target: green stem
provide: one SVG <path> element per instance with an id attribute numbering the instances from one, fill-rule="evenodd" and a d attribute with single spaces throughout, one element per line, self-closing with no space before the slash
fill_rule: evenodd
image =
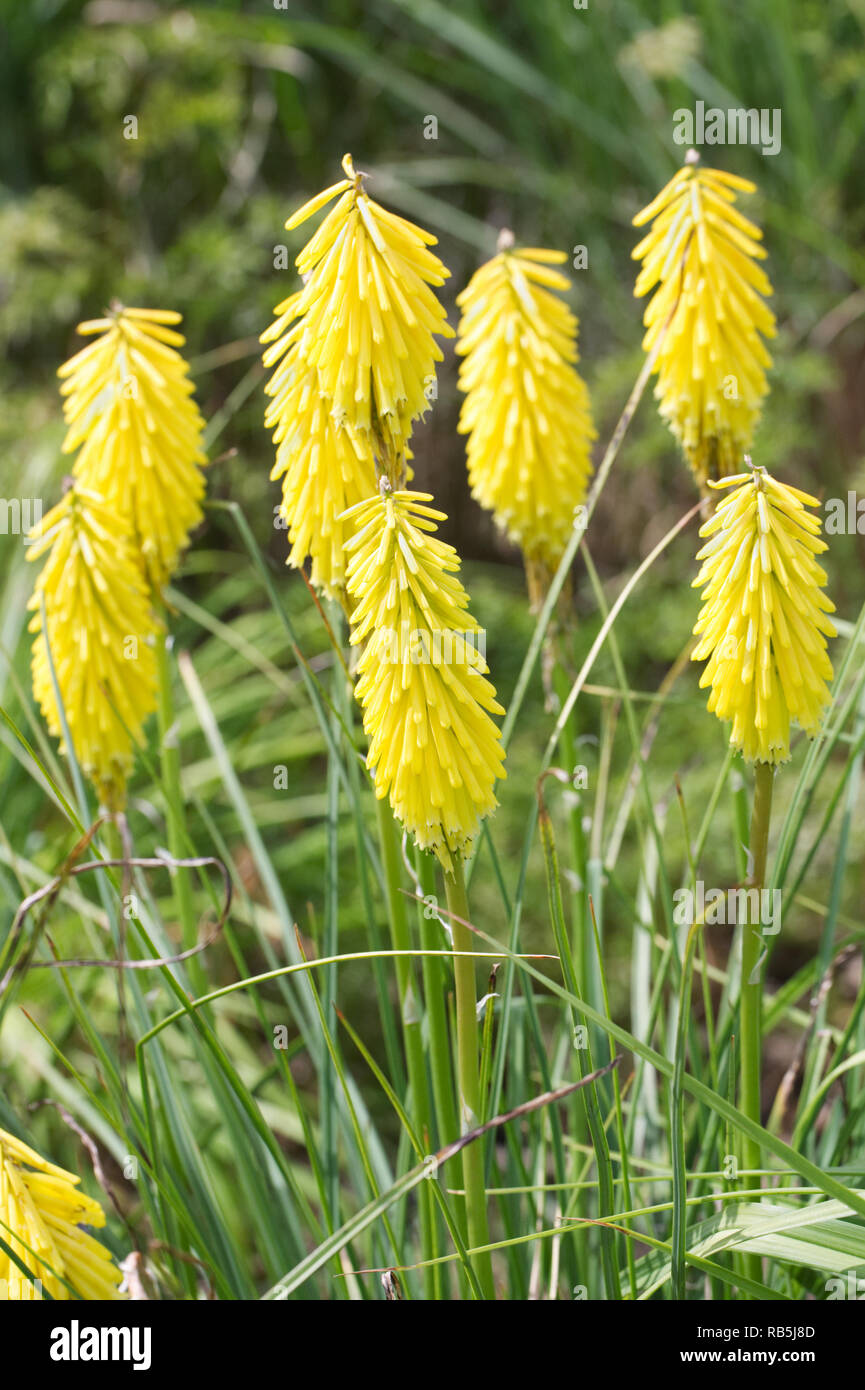
<path id="1" fill-rule="evenodd" d="M 597 1090 L 594 1083 L 582 1089 L 587 1124 L 596 1163 L 598 1180 L 598 1213 L 601 1221 L 600 1230 L 601 1265 L 607 1297 L 611 1301 L 621 1301 L 621 1288 L 618 1274 L 617 1233 L 604 1223 L 604 1218 L 612 1216 L 615 1210 L 615 1201 L 612 1162 Z M 537 800 L 539 810 L 538 822 L 547 873 L 547 888 L 553 932 L 566 986 L 575 998 L 579 998 L 583 988 L 578 979 L 566 931 L 560 877 L 554 831 L 539 784 Z M 571 1022 L 578 1067 L 583 1078 L 594 1071 L 591 1042 L 588 1032 L 590 1009 L 583 1015 L 571 1007 Z M 582 1026 L 587 1030 L 585 1040 L 576 1031 Z M 578 1041 L 586 1045 L 576 1047 Z"/>
<path id="2" fill-rule="evenodd" d="M 760 931 L 759 894 L 764 886 L 772 799 L 774 768 L 769 764 L 759 762 L 756 766 L 754 798 L 749 841 L 752 868 L 747 887 L 756 891 L 758 907 L 754 911 L 750 894 L 742 944 L 742 974 L 740 1000 L 740 1103 L 743 1113 L 757 1124 L 761 1124 L 761 1033 L 762 989 L 760 963 L 763 946 Z M 746 1137 L 743 1148 L 745 1169 L 759 1169 L 761 1156 L 759 1143 Z"/>
<path id="3" fill-rule="evenodd" d="M 671 1293 L 674 1301 L 685 1301 L 687 1297 L 685 1278 L 687 1246 L 687 1179 L 685 1149 L 684 1099 L 683 1080 L 687 1057 L 688 1024 L 691 996 L 693 956 L 698 936 L 702 936 L 702 922 L 696 919 L 691 925 L 686 941 L 680 982 L 673 1076 L 671 1086 L 671 1160 L 673 1188 L 673 1225 L 671 1247 Z"/>
<path id="4" fill-rule="evenodd" d="M 586 906 L 586 891 L 588 867 L 583 821 L 582 798 L 575 796 L 568 808 L 569 839 L 573 873 L 580 883 L 571 889 L 572 921 L 572 948 L 574 961 L 580 978 L 586 979 L 590 954 L 588 948 L 588 914 Z M 560 745 L 561 761 L 566 771 L 574 777 L 577 764 L 577 749 L 575 719 L 570 719 L 562 730 Z M 570 692 L 570 679 L 558 660 L 553 671 L 554 689 L 562 705 Z M 592 998 L 593 1005 L 598 1001 Z"/>
<path id="5" fill-rule="evenodd" d="M 756 763 L 755 786 L 749 840 L 751 871 L 746 887 L 756 892 L 756 910 L 750 891 L 742 936 L 742 974 L 740 988 L 740 1109 L 744 1115 L 758 1125 L 762 1124 L 761 1107 L 761 1062 L 762 986 L 760 965 L 763 943 L 760 931 L 760 898 L 765 879 L 774 776 L 774 767 L 767 763 Z M 743 1166 L 747 1170 L 759 1169 L 762 1155 L 759 1141 L 745 1135 L 742 1145 Z M 759 1281 L 763 1275 L 760 1256 L 747 1256 L 745 1273 Z"/>
<path id="6" fill-rule="evenodd" d="M 410 1103 L 407 1107 L 420 1142 L 431 1144 L 431 1116 L 422 1033 L 422 1013 L 414 967 L 410 955 L 396 956 L 395 964 L 400 1007 L 400 1014 L 410 1092 Z M 412 947 L 407 898 L 401 890 L 401 859 L 398 829 L 386 799 L 377 799 L 376 803 L 391 936 L 394 950 L 410 951 Z M 436 1256 L 436 1216 L 430 1183 L 424 1183 L 418 1197 L 422 1247 L 425 1261 Z M 435 1267 L 427 1266 L 424 1271 L 425 1296 L 429 1299 L 435 1298 L 437 1280 Z"/>
<path id="7" fill-rule="evenodd" d="M 447 978 L 445 961 L 426 954 L 422 959 L 422 971 L 429 1066 L 432 1094 L 432 1112 L 434 1123 L 434 1143 L 440 1148 L 459 1136 L 453 1074 L 451 1064 L 447 1001 Z M 418 919 L 421 944 L 425 950 L 440 950 L 446 943 L 441 919 L 437 912 L 435 859 L 431 854 L 415 848 L 415 865 L 421 897 L 418 901 Z M 458 1200 L 453 1209 L 463 1240 L 467 1235 L 464 1203 Z M 449 1297 L 447 1283 L 443 1282 L 439 1297 Z M 446 1266 L 438 1266 L 444 1282 L 449 1275 Z"/>
<path id="8" fill-rule="evenodd" d="M 588 912 L 587 902 L 589 865 L 583 823 L 582 797 L 572 790 L 572 801 L 568 809 L 569 844 L 571 857 L 571 867 L 575 880 L 571 893 L 571 947 L 576 973 L 580 981 L 585 981 L 589 1000 L 597 1005 L 591 982 L 593 978 L 593 962 L 587 946 Z M 590 1143 L 590 1133 L 587 1123 L 585 1098 L 577 1092 L 570 1107 L 571 1132 L 576 1143 Z M 576 720 L 574 716 L 563 728 L 560 746 L 561 758 L 566 771 L 574 776 L 577 763 Z M 561 707 L 570 692 L 570 678 L 558 660 L 553 671 L 554 688 Z M 577 1189 L 572 1204 L 572 1216 L 579 1218 L 588 1212 L 591 1199 L 588 1190 Z"/>
<path id="9" fill-rule="evenodd" d="M 459 1134 L 451 1061 L 446 996 L 445 963 L 440 959 L 424 955 L 422 962 L 430 1066 L 436 1123 L 436 1136 L 439 1147 L 452 1142 Z M 436 884 L 435 861 L 432 855 L 415 849 L 415 865 L 423 900 L 418 906 L 421 941 L 424 950 L 440 950 L 447 944 L 436 906 Z"/>
<path id="10" fill-rule="evenodd" d="M 179 742 L 175 726 L 170 663 L 168 653 L 168 629 L 164 608 L 162 615 L 162 629 L 157 641 L 158 695 L 158 723 L 161 776 L 166 803 L 166 816 L 169 853 L 175 858 L 187 858 L 189 840 L 184 809 Z M 194 905 L 190 876 L 191 870 L 175 869 L 173 875 L 184 951 L 197 944 L 198 922 Z M 191 957 L 188 962 L 190 980 L 199 994 L 207 983 L 198 957 Z"/>
<path id="11" fill-rule="evenodd" d="M 454 958 L 457 1046 L 457 1068 L 461 1132 L 466 1133 L 481 1123 L 481 1103 L 479 1065 L 479 1034 L 476 1009 L 477 1003 L 475 964 L 469 956 L 456 954 Z M 473 1248 L 489 1245 L 486 1194 L 484 1180 L 483 1144 L 476 1142 L 466 1146 L 462 1153 L 469 1244 Z M 445 872 L 445 886 L 455 952 L 471 952 L 474 948 L 473 936 L 468 926 L 469 914 L 462 859 L 456 857 L 452 874 Z M 490 1252 L 473 1256 L 472 1262 L 485 1298 L 495 1299 Z"/>
<path id="12" fill-rule="evenodd" d="M 339 867 L 340 769 L 338 758 L 332 754 L 328 757 L 326 781 L 326 848 L 324 914 L 324 954 L 333 958 L 338 952 L 339 906 Z M 337 1067 L 325 1062 L 320 1076 L 321 1096 L 320 1107 L 322 1143 L 330 1209 L 338 1212 L 340 1199 L 339 1142 L 336 1108 Z M 340 661 L 334 661 L 331 674 L 331 694 L 335 713 L 332 717 L 333 740 L 338 741 L 340 719 L 351 718 L 350 693 Z M 333 964 L 324 969 L 322 984 L 322 999 L 325 1019 L 329 1022 L 333 1019 L 337 996 L 337 965 Z M 332 624 L 335 648 L 339 650 L 342 634 L 341 609 L 333 603 Z M 334 1038 L 335 1049 L 339 1046 L 338 1039 Z"/>

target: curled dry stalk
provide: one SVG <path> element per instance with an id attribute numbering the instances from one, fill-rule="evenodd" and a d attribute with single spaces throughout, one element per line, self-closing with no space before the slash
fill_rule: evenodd
<path id="1" fill-rule="evenodd" d="M 66 865 L 54 878 L 24 899 L 15 915 L 6 943 L 13 943 L 20 937 L 25 919 L 33 907 L 44 900 L 48 901 L 39 927 L 44 927 L 45 916 L 67 880 L 97 870 L 120 868 L 125 872 L 132 868 L 153 869 L 185 869 L 217 867 L 222 875 L 225 893 L 223 905 L 217 922 L 204 940 L 185 950 L 170 956 L 137 960 L 75 958 L 38 962 L 30 959 L 38 937 L 36 932 L 24 959 L 10 965 L 0 983 L 0 997 L 5 992 L 15 975 L 28 969 L 96 967 L 121 971 L 158 968 L 192 958 L 208 948 L 219 936 L 228 918 L 233 895 L 233 887 L 228 869 L 222 860 L 212 856 L 201 856 L 178 860 L 165 854 L 157 858 L 100 859 L 81 864 Z M 95 825 L 89 835 L 95 832 Z"/>

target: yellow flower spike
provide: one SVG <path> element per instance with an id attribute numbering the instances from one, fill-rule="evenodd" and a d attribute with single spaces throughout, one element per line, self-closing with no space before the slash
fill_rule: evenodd
<path id="1" fill-rule="evenodd" d="M 97 789 L 101 802 L 111 809 L 121 809 L 125 799 L 125 784 L 133 764 L 133 741 L 142 742 L 142 725 L 156 705 L 155 620 L 130 525 L 97 495 L 75 485 L 30 534 L 27 559 L 34 560 L 48 554 L 28 606 L 35 611 L 28 629 L 34 633 L 32 671 L 34 695 L 53 736 L 62 737 L 62 726 L 43 629 L 41 605 L 44 598 L 50 656 L 76 758 Z"/>
<path id="2" fill-rule="evenodd" d="M 110 1252 L 82 1227 L 102 1228 L 106 1223 L 102 1205 L 77 1189 L 81 1179 L 48 1161 L 10 1134 L 0 1128 L 0 1236 L 32 1275 L 30 1280 L 4 1250 L 0 1249 L 0 1301 L 39 1301 L 44 1291 L 56 1300 L 70 1300 L 76 1295 L 90 1301 L 123 1299 L 118 1287 L 123 1277 Z M 41 1280 L 42 1293 L 35 1282 Z"/>
<path id="3" fill-rule="evenodd" d="M 772 362 L 762 338 L 775 336 L 775 318 L 761 296 L 772 295 L 772 286 L 757 261 L 765 257 L 761 230 L 734 207 L 737 192 L 755 192 L 755 185 L 738 176 L 688 163 L 633 221 L 637 227 L 652 221 L 652 228 L 631 254 L 644 264 L 634 287 L 637 298 L 655 290 L 644 315 L 644 349 L 650 353 L 663 335 L 654 369 L 657 374 L 655 393 L 661 411 L 701 484 L 735 472 L 752 438 L 768 386 L 765 373 Z"/>
<path id="4" fill-rule="evenodd" d="M 261 340 L 272 344 L 264 356 L 266 367 L 275 364 L 296 344 L 303 363 L 317 369 L 320 393 L 327 399 L 335 421 L 363 431 L 388 457 L 378 461 L 383 468 L 400 466 L 414 420 L 425 412 L 435 384 L 435 363 L 443 358 L 435 336 L 453 336 L 443 308 L 430 286 L 440 286 L 450 273 L 429 249 L 437 239 L 371 200 L 363 188 L 363 175 L 355 172 L 350 154 L 342 160 L 346 178 L 303 206 L 286 224 L 291 229 L 341 194 L 295 263 L 305 280 L 304 289 L 276 309 L 277 319 Z"/>
<path id="5" fill-rule="evenodd" d="M 456 300 L 462 311 L 456 351 L 464 357 L 458 383 L 465 396 L 458 429 L 468 435 L 467 462 L 472 493 L 528 558 L 555 571 L 572 531 L 576 508 L 584 501 L 591 472 L 591 444 L 595 437 L 587 388 L 577 372 L 577 319 L 554 291 L 568 291 L 571 282 L 551 266 L 566 261 L 563 252 L 539 249 L 507 249 L 479 269 Z"/>
<path id="6" fill-rule="evenodd" d="M 820 522 L 807 508 L 818 505 L 816 498 L 779 482 L 759 467 L 712 484 L 716 488 L 734 488 L 717 505 L 714 515 L 701 527 L 700 536 L 709 538 L 696 557 L 704 562 L 693 587 L 703 587 L 703 606 L 693 632 L 701 637 L 691 659 L 708 661 L 699 685 L 712 688 L 707 708 L 723 720 L 732 720 L 731 746 L 753 762 L 780 763 L 788 759 L 791 719 L 813 737 L 830 698 L 826 682 L 833 677 L 825 638 L 837 635 L 827 615 L 835 607 L 822 590 L 827 575 L 814 558 L 828 547 L 820 537 Z"/>
<path id="7" fill-rule="evenodd" d="M 362 432 L 334 423 L 327 400 L 319 394 L 317 371 L 303 363 L 295 347 L 286 354 L 264 389 L 272 398 L 265 415 L 265 426 L 273 429 L 277 452 L 271 479 L 283 478 L 281 514 L 287 525 L 291 547 L 287 563 L 299 569 L 311 557 L 311 584 L 333 599 L 344 590 L 345 542 L 352 532 L 351 524 L 342 519 L 342 513 L 376 491 L 375 461 L 367 438 Z"/>
<path id="8" fill-rule="evenodd" d="M 203 421 L 193 399 L 187 364 L 175 349 L 186 340 L 170 326 L 180 321 L 180 314 L 166 310 L 116 307 L 108 318 L 80 323 L 78 333 L 101 335 L 59 368 L 68 431 L 62 448 L 66 454 L 81 448 L 72 471 L 83 487 L 99 493 L 130 524 L 151 581 L 158 589 L 170 576 L 194 526 L 200 521 L 204 481 L 200 466 L 208 463 L 202 446 Z"/>
<path id="9" fill-rule="evenodd" d="M 357 532 L 348 543 L 347 587 L 356 604 L 351 616 L 352 644 L 366 643 L 358 665 L 357 693 L 369 742 L 368 765 L 373 771 L 377 797 L 389 796 L 392 810 L 421 848 L 434 850 L 445 868 L 452 870 L 452 856 L 466 853 L 483 819 L 495 809 L 494 783 L 505 776 L 499 731 L 491 716 L 504 714 L 486 677 L 482 632 L 467 609 L 468 597 L 458 577 L 459 559 L 454 549 L 433 536 L 444 514 L 428 506 L 430 494 L 410 491 L 391 492 L 385 481 L 380 494 L 358 505 L 351 514 Z"/>

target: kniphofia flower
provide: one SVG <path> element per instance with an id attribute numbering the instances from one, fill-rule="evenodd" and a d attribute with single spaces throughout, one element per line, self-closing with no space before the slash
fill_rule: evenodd
<path id="1" fill-rule="evenodd" d="M 156 705 L 155 624 L 146 582 L 129 523 L 100 497 L 76 484 L 31 532 L 28 560 L 48 555 L 29 605 L 35 611 L 29 628 L 35 635 L 32 658 L 33 692 L 53 736 L 62 737 L 62 723 L 55 690 L 55 678 L 77 761 L 96 786 L 102 802 L 114 810 L 123 805 L 126 781 L 133 763 L 133 741 L 142 742 L 142 725 Z M 43 631 L 42 601 L 47 625 Z"/>
<path id="2" fill-rule="evenodd" d="M 302 362 L 317 369 L 320 393 L 327 399 L 336 423 L 347 423 L 371 436 L 380 467 L 398 472 L 414 420 L 425 412 L 435 386 L 435 363 L 443 358 L 435 336 L 454 336 L 432 286 L 440 286 L 450 273 L 429 249 L 437 238 L 375 203 L 363 189 L 363 175 L 355 171 L 350 154 L 342 160 L 346 177 L 305 204 L 285 224 L 291 231 L 334 199 L 338 199 L 295 261 L 305 281 L 304 288 L 276 307 L 277 319 L 262 339 L 273 343 L 265 355 L 265 366 L 277 362 L 296 342 Z"/>
<path id="3" fill-rule="evenodd" d="M 62 448 L 67 454 L 81 447 L 72 472 L 84 487 L 99 493 L 130 524 L 152 582 L 159 587 L 174 569 L 192 528 L 202 519 L 200 503 L 205 485 L 200 466 L 207 462 L 202 446 L 203 421 L 194 401 L 186 363 L 175 349 L 186 340 L 169 325 L 179 323 L 181 316 L 174 311 L 116 307 L 107 317 L 78 325 L 80 335 L 101 335 L 59 368 L 68 431 Z"/>
<path id="4" fill-rule="evenodd" d="M 356 603 L 351 616 L 352 644 L 366 643 L 358 664 L 359 678 L 356 689 L 369 742 L 368 765 L 373 771 L 377 797 L 389 796 L 394 813 L 423 849 L 433 849 L 447 869 L 453 856 L 465 853 L 484 819 L 495 807 L 494 783 L 505 776 L 499 730 L 491 716 L 504 713 L 486 676 L 483 635 L 468 610 L 468 597 L 458 577 L 459 559 L 454 549 L 434 536 L 443 514 L 429 506 L 430 494 L 391 490 L 384 480 L 381 492 L 354 509 L 355 536 L 348 542 L 347 586 Z"/>
<path id="5" fill-rule="evenodd" d="M 39 1154 L 4 1130 L 0 1130 L 0 1236 L 31 1274 L 29 1278 L 1 1247 L 0 1252 L 0 1300 L 27 1301 L 39 1300 L 41 1295 L 35 1281 L 54 1299 L 113 1300 L 123 1297 L 118 1290 L 122 1276 L 109 1251 L 82 1227 L 102 1228 L 106 1223 L 102 1205 L 77 1189 L 81 1179 L 42 1158 Z"/>
<path id="6" fill-rule="evenodd" d="M 761 296 L 771 295 L 773 289 L 758 261 L 765 257 L 761 230 L 735 207 L 737 192 L 755 192 L 755 184 L 735 175 L 689 163 L 675 175 L 657 197 L 632 220 L 637 227 L 652 221 L 652 228 L 631 254 L 644 263 L 634 289 L 638 298 L 655 289 L 644 315 L 644 349 L 649 353 L 658 343 L 656 396 L 661 411 L 701 483 L 733 474 L 750 443 L 767 389 L 766 370 L 772 363 L 762 338 L 775 336 L 775 318 Z"/>
<path id="7" fill-rule="evenodd" d="M 466 394 L 459 421 L 459 432 L 468 434 L 467 461 L 472 494 L 531 561 L 538 561 L 554 571 L 572 532 L 576 509 L 584 502 L 591 470 L 591 445 L 595 435 L 586 385 L 577 372 L 577 319 L 555 292 L 569 290 L 569 280 L 552 266 L 566 261 L 563 252 L 529 248 L 503 251 L 478 270 L 456 301 L 463 311 L 456 351 L 464 356 L 458 384 Z"/>
<path id="8" fill-rule="evenodd" d="M 272 397 L 265 415 L 265 425 L 273 430 L 277 451 L 271 479 L 282 479 L 281 514 L 286 523 L 291 544 L 288 563 L 298 568 L 311 558 L 311 583 L 334 598 L 344 589 L 345 541 L 353 528 L 342 517 L 343 512 L 376 491 L 375 461 L 367 434 L 346 423 L 339 425 L 331 415 L 331 403 L 319 390 L 317 369 L 305 363 L 295 343 L 284 355 L 264 390 Z"/>
<path id="9" fill-rule="evenodd" d="M 826 682 L 833 676 L 825 639 L 836 634 L 827 614 L 835 607 L 822 590 L 827 577 L 815 558 L 828 547 L 820 537 L 820 522 L 808 509 L 817 505 L 816 499 L 771 477 L 762 467 L 712 483 L 713 488 L 731 488 L 699 533 L 708 540 L 696 557 L 704 562 L 693 587 L 703 587 L 703 605 L 694 632 L 701 637 L 691 659 L 708 661 L 699 684 L 712 687 L 708 708 L 723 720 L 732 720 L 731 746 L 751 761 L 778 763 L 788 759 L 791 720 L 799 724 L 810 736 L 816 733 L 830 697 Z"/>

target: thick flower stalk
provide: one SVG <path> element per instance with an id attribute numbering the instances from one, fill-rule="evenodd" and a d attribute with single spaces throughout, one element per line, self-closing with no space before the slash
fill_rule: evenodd
<path id="1" fill-rule="evenodd" d="M 432 287 L 441 285 L 450 273 L 429 249 L 437 239 L 371 200 L 363 188 L 363 175 L 355 171 L 350 154 L 342 160 L 346 177 L 304 205 L 285 224 L 293 230 L 333 199 L 339 198 L 295 261 L 306 284 L 276 308 L 277 319 L 262 339 L 272 343 L 263 360 L 270 367 L 296 346 L 300 361 L 318 372 L 318 388 L 337 424 L 353 426 L 368 437 L 382 472 L 401 468 L 414 420 L 425 412 L 435 388 L 435 364 L 443 357 L 435 336 L 454 336 Z"/>
<path id="2" fill-rule="evenodd" d="M 571 535 L 578 507 L 584 502 L 591 472 L 591 446 L 595 436 L 587 388 L 576 370 L 578 320 L 555 291 L 568 291 L 569 279 L 551 267 L 567 259 L 562 252 L 540 249 L 505 249 L 478 271 L 456 300 L 462 311 L 457 350 L 464 358 L 458 382 L 465 395 L 458 430 L 468 435 L 467 460 L 471 491 L 480 504 L 492 512 L 498 524 L 522 550 L 528 563 L 537 562 L 554 572 Z"/>
<path id="3" fill-rule="evenodd" d="M 272 428 L 277 451 L 271 479 L 283 479 L 280 513 L 288 529 L 291 548 L 287 563 L 299 569 L 310 559 L 310 580 L 315 587 L 334 599 L 344 590 L 345 542 L 353 531 L 341 514 L 376 491 L 375 461 L 367 435 L 348 424 L 338 425 L 331 413 L 331 402 L 320 393 L 317 369 L 305 363 L 295 343 L 284 355 L 264 390 L 272 397 L 265 415 L 265 426 Z"/>
<path id="4" fill-rule="evenodd" d="M 455 550 L 435 537 L 436 523 L 446 518 L 428 505 L 430 494 L 391 490 L 385 481 L 381 493 L 355 508 L 356 535 L 348 542 L 347 588 L 357 603 L 351 614 L 352 644 L 364 643 L 356 692 L 369 742 L 368 765 L 374 772 L 376 795 L 389 798 L 395 815 L 422 849 L 433 849 L 446 869 L 453 870 L 453 856 L 464 855 L 478 831 L 481 821 L 496 807 L 495 782 L 505 776 L 499 731 L 491 716 L 504 714 L 486 677 L 482 632 L 467 609 L 468 597 L 458 578 L 459 560 Z"/>
<path id="5" fill-rule="evenodd" d="M 44 1160 L 40 1155 L 7 1132 L 0 1130 L 0 1236 L 30 1273 L 29 1279 L 10 1256 L 0 1248 L 0 1300 L 25 1301 L 39 1300 L 46 1291 L 54 1300 L 69 1300 L 76 1296 L 90 1301 L 119 1299 L 122 1276 L 109 1251 L 82 1227 L 102 1228 L 106 1221 L 101 1204 L 77 1190 L 80 1178 Z"/>
<path id="6" fill-rule="evenodd" d="M 688 163 L 633 220 L 637 227 L 652 221 L 652 228 L 631 254 L 643 264 L 634 289 L 638 298 L 656 289 L 644 313 L 646 352 L 657 349 L 655 394 L 661 411 L 701 484 L 734 473 L 751 441 L 767 388 L 766 370 L 772 363 L 762 338 L 775 336 L 775 318 L 761 296 L 771 295 L 773 289 L 758 261 L 765 257 L 761 230 L 735 208 L 736 192 L 755 192 L 755 185 L 738 176 Z"/>
<path id="7" fill-rule="evenodd" d="M 708 661 L 699 684 L 712 689 L 707 708 L 723 720 L 732 720 L 731 745 L 749 761 L 776 764 L 788 759 L 791 721 L 798 723 L 810 736 L 816 733 L 830 697 L 826 682 L 833 676 L 825 639 L 836 634 L 827 614 L 835 607 L 822 590 L 827 575 L 814 558 L 828 547 L 820 538 L 820 522 L 807 508 L 817 506 L 816 498 L 780 482 L 758 467 L 712 485 L 731 489 L 699 532 L 707 541 L 696 557 L 704 562 L 693 587 L 703 587 L 703 606 L 693 632 L 701 637 L 691 659 Z"/>
<path id="8" fill-rule="evenodd" d="M 130 525 L 152 584 L 160 588 L 175 567 L 192 529 L 202 518 L 200 503 L 206 488 L 200 466 L 207 462 L 202 445 L 203 421 L 193 399 L 187 364 L 175 349 L 186 340 L 168 325 L 179 323 L 181 316 L 174 311 L 115 307 L 108 317 L 79 324 L 78 333 L 101 335 L 59 368 L 68 431 L 62 448 L 65 453 L 79 452 L 72 471 L 83 487 L 98 493 Z"/>
<path id="9" fill-rule="evenodd" d="M 133 764 L 133 743 L 142 741 L 142 725 L 156 705 L 156 668 L 154 646 L 157 628 L 130 524 L 100 497 L 76 484 L 31 533 L 28 560 L 48 555 L 28 606 L 35 611 L 29 627 L 35 635 L 32 659 L 33 692 L 53 736 L 62 737 L 63 727 L 56 694 L 59 690 L 66 722 L 78 763 L 96 786 L 101 801 L 111 809 L 121 809 L 125 798 L 125 785 Z"/>

